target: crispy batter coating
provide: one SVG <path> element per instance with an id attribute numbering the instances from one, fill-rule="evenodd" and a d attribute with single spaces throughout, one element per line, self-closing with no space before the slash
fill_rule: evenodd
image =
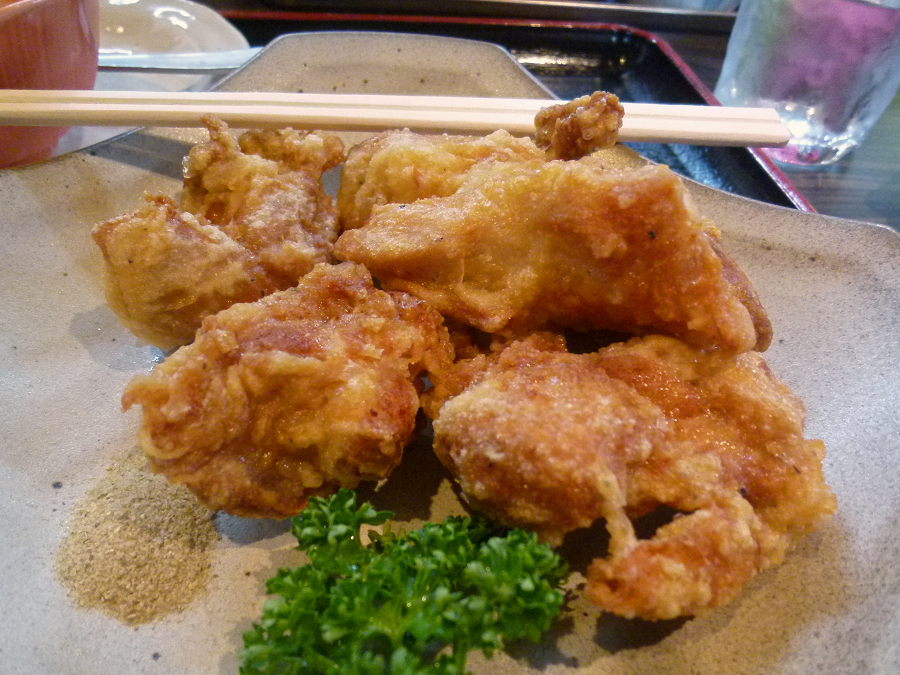
<path id="1" fill-rule="evenodd" d="M 533 161 L 482 163 L 470 168 L 461 187 L 449 197 L 422 199 L 408 205 L 390 204 L 377 208 L 363 227 L 342 233 L 335 247 L 335 257 L 365 264 L 386 288 L 406 291 L 434 304 L 445 315 L 489 333 L 522 333 L 555 324 L 570 328 L 615 330 L 632 334 L 659 333 L 675 336 L 694 345 L 736 351 L 767 348 L 772 329 L 745 275 L 720 254 L 715 232 L 696 215 L 682 181 L 664 165 L 619 171 L 605 169 L 603 163 L 590 157 L 575 161 Z"/>
<path id="2" fill-rule="evenodd" d="M 292 171 L 302 171 L 315 176 L 320 176 L 327 171 L 338 166 L 344 158 L 344 145 L 339 137 L 328 133 L 303 131 L 287 128 L 278 130 L 247 130 L 238 139 L 241 152 L 246 156 L 258 156 L 285 166 Z M 226 129 L 221 123 L 211 117 L 205 119 L 206 124 Z"/>
<path id="3" fill-rule="evenodd" d="M 321 173 L 338 165 L 343 157 L 343 143 L 335 136 L 289 129 L 278 131 L 248 131 L 237 141 L 222 121 L 206 118 L 211 140 L 193 147 L 185 163 L 185 185 L 181 198 L 181 209 L 204 217 L 250 251 L 263 271 L 282 289 L 292 286 L 317 263 L 331 261 L 331 248 L 337 235 L 336 208 L 321 186 Z"/>
<path id="4" fill-rule="evenodd" d="M 336 208 L 321 186 L 321 172 L 336 165 L 344 154 L 338 137 L 290 130 L 279 132 L 247 132 L 238 143 L 222 122 L 208 119 L 210 140 L 193 148 L 186 162 L 185 185 L 180 210 L 168 197 L 147 196 L 147 204 L 136 211 L 97 225 L 92 236 L 105 255 L 107 299 L 121 320 L 133 333 L 164 349 L 190 342 L 203 318 L 237 302 L 250 301 L 277 290 L 291 287 L 318 262 L 330 261 L 337 230 Z"/>
<path id="5" fill-rule="evenodd" d="M 482 361 L 480 372 L 467 364 L 469 385 L 443 405 L 434 424 L 436 454 L 455 475 L 473 505 L 509 525 L 530 528 L 552 542 L 603 517 L 610 534 L 609 556 L 596 559 L 589 568 L 587 594 L 594 603 L 621 616 L 666 619 L 699 613 L 729 601 L 758 572 L 780 562 L 791 544 L 835 509 L 835 498 L 823 479 L 822 463 L 825 450 L 821 441 L 803 439 L 804 405 L 771 373 L 759 353 L 730 354 L 698 351 L 670 337 L 650 336 L 616 344 L 591 354 L 572 354 L 543 342 L 521 341 Z M 663 504 L 682 513 L 648 539 L 637 539 L 631 520 L 654 510 Z"/>
<path id="6" fill-rule="evenodd" d="M 124 409 L 141 404 L 144 415 L 139 439 L 153 469 L 166 475 L 169 480 L 187 485 L 209 507 L 248 517 L 286 517 L 300 512 L 310 497 L 387 476 L 400 461 L 402 450 L 412 435 L 419 405 L 416 376 L 430 367 L 444 367 L 452 353 L 441 318 L 432 308 L 410 296 L 376 290 L 367 271 L 362 266 L 321 264 L 302 279 L 297 287 L 273 294 L 255 303 L 239 304 L 206 319 L 194 342 L 176 351 L 149 375 L 136 377 L 122 396 Z"/>
<path id="7" fill-rule="evenodd" d="M 477 163 L 493 161 L 510 162 L 545 158 L 544 153 L 530 139 L 514 137 L 506 131 L 500 130 L 482 138 L 447 135 L 437 136 L 421 135 L 405 130 L 381 133 L 350 149 L 342 170 L 341 182 L 337 197 L 341 228 L 345 230 L 361 227 L 368 219 L 375 207 L 390 203 L 407 204 L 423 198 L 450 195 L 459 188 L 467 171 Z"/>
<path id="8" fill-rule="evenodd" d="M 322 248 L 321 240 L 332 239 L 335 226 L 330 204 L 327 212 L 321 212 L 320 199 L 331 202 L 322 191 L 319 181 L 324 172 L 337 166 L 343 158 L 343 143 L 334 135 L 288 129 L 277 131 L 247 131 L 238 139 L 233 136 L 224 122 L 208 116 L 204 119 L 211 139 L 192 148 L 185 162 L 185 183 L 180 207 L 196 215 L 201 215 L 250 247 L 261 248 L 267 241 L 286 240 L 300 228 L 305 232 L 308 246 Z"/>
<path id="9" fill-rule="evenodd" d="M 556 159 L 574 159 L 615 144 L 624 111 L 616 96 L 602 92 L 542 109 L 535 118 L 536 144 L 529 139 L 514 137 L 503 129 L 484 137 L 422 135 L 405 130 L 390 131 L 379 134 L 350 149 L 342 170 L 342 178 L 337 200 L 342 230 L 355 229 L 363 225 L 377 206 L 393 203 L 407 204 L 423 198 L 449 196 L 459 188 L 467 171 L 477 163 Z"/>
<path id="10" fill-rule="evenodd" d="M 515 345 L 521 348 L 521 343 L 527 344 L 531 349 L 544 352 L 567 352 L 567 342 L 562 334 L 549 331 L 542 331 L 531 333 L 525 336 L 509 338 L 499 335 L 492 336 L 483 334 L 475 336 L 465 326 L 451 320 L 445 321 L 454 353 L 454 360 L 430 371 L 429 379 L 432 386 L 421 395 L 422 409 L 431 420 L 437 419 L 441 407 L 451 398 L 461 393 L 494 362 L 507 347 Z"/>
<path id="11" fill-rule="evenodd" d="M 106 297 L 110 306 L 126 327 L 139 337 L 161 348 L 166 349 L 190 342 L 204 317 L 236 302 L 249 302 L 277 290 L 273 282 L 258 270 L 249 252 L 226 234 L 203 219 L 182 211 L 169 197 L 145 195 L 147 203 L 136 211 L 97 225 L 93 231 L 93 238 L 102 251 L 106 264 Z"/>
<path id="12" fill-rule="evenodd" d="M 622 124 L 624 109 L 615 95 L 598 91 L 593 94 L 542 109 L 535 118 L 536 144 L 547 151 L 549 158 L 568 160 L 586 156 L 598 149 L 611 147 L 615 144 Z"/>

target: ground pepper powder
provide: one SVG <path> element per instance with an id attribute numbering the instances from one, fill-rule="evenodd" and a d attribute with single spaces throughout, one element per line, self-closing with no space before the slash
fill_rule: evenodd
<path id="1" fill-rule="evenodd" d="M 74 602 L 81 607 L 98 609 L 131 626 L 151 622 L 184 610 L 204 591 L 211 576 L 212 545 L 218 538 L 212 520 L 212 512 L 200 504 L 186 488 L 168 483 L 165 478 L 147 470 L 142 453 L 136 449 L 119 458 L 75 508 L 68 533 L 58 549 L 56 558 L 57 572 Z"/>

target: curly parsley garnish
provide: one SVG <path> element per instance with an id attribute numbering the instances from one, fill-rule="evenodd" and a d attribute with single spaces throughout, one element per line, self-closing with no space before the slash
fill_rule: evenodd
<path id="1" fill-rule="evenodd" d="M 355 493 L 344 488 L 328 499 L 312 499 L 307 509 L 293 520 L 292 531 L 311 563 L 292 569 L 283 568 L 267 584 L 268 593 L 280 596 L 265 603 L 261 622 L 244 634 L 241 675 L 259 674 L 384 675 L 464 675 L 468 651 L 478 648 L 490 656 L 504 641 L 523 638 L 536 641 L 558 614 L 564 600 L 558 586 L 566 574 L 565 564 L 533 535 L 520 530 L 502 531 L 481 518 L 451 517 L 441 524 L 429 523 L 410 533 L 370 532 L 371 544 L 365 547 L 360 540 L 360 527 L 385 524 L 394 515 L 365 503 L 357 509 Z"/>

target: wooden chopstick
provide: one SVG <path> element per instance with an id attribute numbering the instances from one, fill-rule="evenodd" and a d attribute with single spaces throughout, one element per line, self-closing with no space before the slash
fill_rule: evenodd
<path id="1" fill-rule="evenodd" d="M 428 133 L 487 133 L 501 128 L 518 135 L 534 133 L 534 116 L 540 109 L 555 103 L 548 99 L 527 99 L 339 94 L 216 92 L 135 92 L 0 90 L 0 126 L 136 126 L 201 127 L 200 116 L 210 113 L 236 128 L 276 128 L 289 127 L 338 131 L 374 131 L 402 128 Z M 618 139 L 628 142 L 650 142 L 763 147 L 785 145 L 791 136 L 774 109 L 625 103 L 625 115 Z"/>

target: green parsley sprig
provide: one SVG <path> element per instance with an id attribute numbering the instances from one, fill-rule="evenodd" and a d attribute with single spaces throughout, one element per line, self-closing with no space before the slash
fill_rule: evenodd
<path id="1" fill-rule="evenodd" d="M 410 533 L 393 533 L 388 524 L 381 535 L 371 530 L 369 547 L 360 542 L 361 527 L 383 525 L 394 515 L 365 504 L 356 509 L 356 495 L 345 488 L 327 499 L 312 499 L 307 509 L 293 520 L 292 531 L 311 563 L 279 572 L 267 582 L 267 592 L 279 596 L 266 602 L 261 621 L 244 634 L 241 675 L 464 675 L 468 651 L 478 648 L 489 656 L 506 641 L 521 638 L 537 641 L 559 612 L 564 599 L 558 587 L 567 573 L 566 566 L 548 546 L 538 543 L 534 535 L 520 530 L 502 531 L 480 518 L 452 517 L 440 524 L 429 523 Z"/>

